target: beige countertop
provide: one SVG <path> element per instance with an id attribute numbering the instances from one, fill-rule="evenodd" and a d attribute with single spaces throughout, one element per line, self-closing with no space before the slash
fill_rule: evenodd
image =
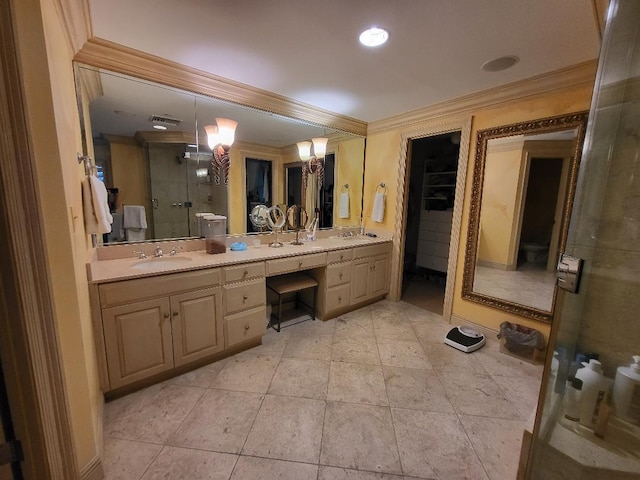
<path id="1" fill-rule="evenodd" d="M 226 253 L 216 254 L 208 254 L 203 250 L 181 252 L 174 256 L 165 255 L 158 258 L 151 255 L 145 259 L 139 259 L 134 257 L 109 260 L 97 260 L 87 263 L 87 275 L 90 283 L 103 283 L 128 279 L 147 277 L 160 274 L 180 272 L 199 269 L 212 268 L 228 265 L 325 252 L 359 246 L 374 245 L 391 241 L 390 237 L 379 237 L 356 236 L 343 238 L 322 238 L 312 242 L 306 242 L 302 245 L 292 245 L 286 242 L 282 248 L 272 248 L 266 244 L 256 247 L 248 243 L 246 251 L 232 251 L 228 248 Z"/>

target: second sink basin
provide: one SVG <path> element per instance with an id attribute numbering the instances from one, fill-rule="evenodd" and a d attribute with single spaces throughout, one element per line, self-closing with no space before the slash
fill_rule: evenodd
<path id="1" fill-rule="evenodd" d="M 165 256 L 161 257 L 153 257 L 141 260 L 133 264 L 132 268 L 143 270 L 151 270 L 159 268 L 170 268 L 183 266 L 187 263 L 192 261 L 192 257 L 182 256 Z"/>

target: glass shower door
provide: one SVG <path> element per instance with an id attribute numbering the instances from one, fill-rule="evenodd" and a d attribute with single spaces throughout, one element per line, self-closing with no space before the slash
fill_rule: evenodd
<path id="1" fill-rule="evenodd" d="M 606 376 L 613 380 L 618 366 L 631 364 L 633 355 L 640 354 L 640 176 L 640 2 L 633 0 L 612 0 L 610 7 L 595 86 L 566 251 L 570 255 L 584 259 L 584 269 L 578 294 L 560 290 L 550 341 L 554 354 L 547 361 L 526 477 L 530 479 L 617 479 L 640 478 L 640 426 L 635 422 L 623 421 L 614 414 L 610 416 L 603 438 L 596 436 L 593 430 L 566 419 L 564 413 L 566 383 L 577 354 L 597 354 Z"/>

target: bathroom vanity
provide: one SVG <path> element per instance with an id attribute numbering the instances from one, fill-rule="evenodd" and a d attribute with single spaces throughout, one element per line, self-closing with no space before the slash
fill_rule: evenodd
<path id="1" fill-rule="evenodd" d="M 351 237 L 347 238 L 326 238 L 300 246 L 287 245 L 283 248 L 249 247 L 246 251 L 209 255 L 201 250 L 188 251 L 177 255 L 142 259 L 130 258 L 131 245 L 126 250 L 128 257 L 93 261 L 87 264 L 96 342 L 102 388 L 105 393 L 152 383 L 259 344 L 266 330 L 266 278 L 303 271 L 318 282 L 317 318 L 326 320 L 383 297 L 388 293 L 391 243 L 389 239 Z"/>

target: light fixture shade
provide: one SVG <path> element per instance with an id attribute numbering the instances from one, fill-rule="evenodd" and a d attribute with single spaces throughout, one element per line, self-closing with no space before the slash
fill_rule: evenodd
<path id="1" fill-rule="evenodd" d="M 221 143 L 219 138 L 218 127 L 215 125 L 208 125 L 204 127 L 207 136 L 207 140 L 209 147 L 213 150 L 215 146 Z"/>
<path id="2" fill-rule="evenodd" d="M 315 157 L 320 158 L 324 158 L 326 151 L 328 139 L 323 137 L 318 138 L 313 138 L 312 140 L 314 149 L 314 153 Z"/>
<path id="3" fill-rule="evenodd" d="M 311 147 L 312 143 L 308 141 L 305 141 L 297 143 L 299 156 L 302 161 L 307 161 L 311 159 Z"/>
<path id="4" fill-rule="evenodd" d="M 230 146 L 233 144 L 235 136 L 235 132 L 238 122 L 233 120 L 222 118 L 216 118 L 216 121 L 218 128 L 219 139 L 221 144 L 226 146 Z"/>

